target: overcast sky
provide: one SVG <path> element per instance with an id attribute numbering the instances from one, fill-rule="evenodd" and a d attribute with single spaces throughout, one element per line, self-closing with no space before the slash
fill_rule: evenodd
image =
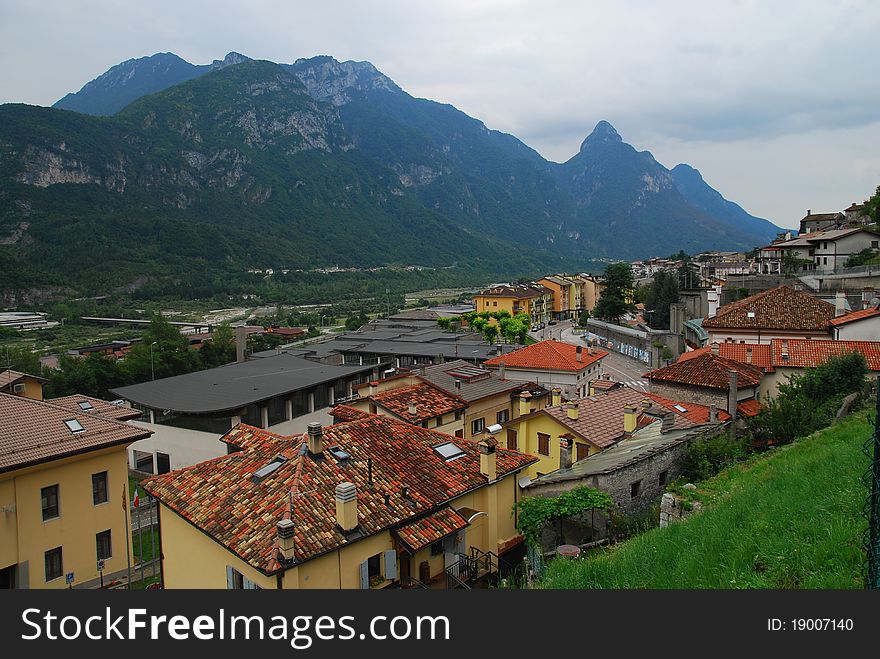
<path id="1" fill-rule="evenodd" d="M 653 154 L 667 168 L 684 161 L 700 170 L 709 184 L 753 214 L 793 227 L 809 208 L 818 213 L 839 210 L 870 195 L 880 182 L 880 52 L 880 1 L 860 1 L 604 1 L 433 0 L 297 2 L 293 0 L 138 1 L 134 0 L 0 0 L 0 101 L 49 105 L 121 61 L 168 50 L 197 65 L 210 62 L 234 50 L 251 57 L 286 62 L 319 54 L 371 62 L 411 94 L 450 103 L 494 129 L 512 133 L 550 160 L 563 162 L 576 153 L 582 140 L 601 118 L 610 121 L 626 141 Z"/>

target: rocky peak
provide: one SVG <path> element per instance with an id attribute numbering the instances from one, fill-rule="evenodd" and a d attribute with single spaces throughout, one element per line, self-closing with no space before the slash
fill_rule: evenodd
<path id="1" fill-rule="evenodd" d="M 223 60 L 214 60 L 210 66 L 212 70 L 220 69 L 247 61 L 250 61 L 250 58 L 232 50 L 225 56 Z"/>
<path id="2" fill-rule="evenodd" d="M 312 97 L 318 100 L 330 102 L 337 106 L 343 105 L 351 100 L 350 92 L 354 90 L 359 91 L 381 90 L 395 92 L 402 90 L 389 78 L 376 69 L 371 63 L 364 61 L 360 62 L 350 61 L 340 62 L 329 56 L 320 56 L 306 59 L 299 59 L 289 67 L 304 84 Z"/>
<path id="3" fill-rule="evenodd" d="M 622 138 L 610 123 L 604 120 L 600 120 L 597 124 L 589 136 L 581 143 L 580 151 L 582 152 L 588 148 L 604 145 L 622 142 Z"/>

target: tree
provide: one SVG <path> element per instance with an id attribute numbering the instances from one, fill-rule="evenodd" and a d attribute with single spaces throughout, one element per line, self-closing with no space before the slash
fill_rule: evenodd
<path id="1" fill-rule="evenodd" d="M 123 368 L 132 382 L 142 382 L 152 379 L 154 375 L 156 379 L 183 374 L 202 369 L 202 364 L 199 352 L 190 348 L 188 339 L 175 327 L 159 314 L 155 313 L 151 318 L 149 327 L 141 342 L 133 347 L 126 356 L 123 362 Z"/>
<path id="2" fill-rule="evenodd" d="M 873 223 L 880 223 L 880 185 L 878 185 L 875 192 L 865 203 L 865 207 L 864 211 L 869 217 Z"/>
<path id="3" fill-rule="evenodd" d="M 811 259 L 798 258 L 790 250 L 784 250 L 781 265 L 783 274 L 791 276 L 805 269 L 804 266 L 808 266 L 814 263 Z"/>
<path id="4" fill-rule="evenodd" d="M 578 320 L 578 327 L 586 327 L 588 323 L 590 316 L 590 312 L 587 310 L 583 310 L 580 314 Z"/>
<path id="5" fill-rule="evenodd" d="M 617 323 L 624 314 L 633 311 L 635 307 L 632 301 L 634 282 L 631 266 L 627 263 L 615 263 L 607 266 L 605 272 L 605 287 L 597 304 L 594 313 L 598 318 Z"/>
<path id="6" fill-rule="evenodd" d="M 670 304 L 678 302 L 679 298 L 679 281 L 677 275 L 665 270 L 660 270 L 655 276 L 645 302 L 645 307 L 652 311 L 648 323 L 651 328 L 658 329 L 670 329 Z"/>
<path id="7" fill-rule="evenodd" d="M 203 364 L 206 368 L 211 368 L 227 364 L 235 360 L 236 356 L 234 332 L 228 322 L 224 322 L 213 331 L 211 339 L 204 343 L 200 351 Z"/>

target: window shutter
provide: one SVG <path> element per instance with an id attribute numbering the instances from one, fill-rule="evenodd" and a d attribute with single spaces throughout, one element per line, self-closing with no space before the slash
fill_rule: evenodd
<path id="1" fill-rule="evenodd" d="M 234 569 L 230 566 L 226 566 L 226 574 L 227 586 L 226 588 L 231 590 L 235 588 L 234 583 Z"/>
<path id="2" fill-rule="evenodd" d="M 397 559 L 397 555 L 395 550 L 386 550 L 384 553 L 384 575 L 387 580 L 395 580 L 398 578 Z"/>
<path id="3" fill-rule="evenodd" d="M 365 561 L 360 564 L 359 568 L 360 572 L 360 589 L 369 589 L 369 570 L 368 563 L 369 562 Z"/>
<path id="4" fill-rule="evenodd" d="M 257 587 L 255 583 L 250 580 L 246 577 L 242 576 L 243 586 L 244 589 L 257 589 Z"/>

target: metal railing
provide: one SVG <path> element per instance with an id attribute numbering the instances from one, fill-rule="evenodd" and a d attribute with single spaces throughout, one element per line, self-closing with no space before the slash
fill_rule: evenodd
<path id="1" fill-rule="evenodd" d="M 409 576 L 400 578 L 400 587 L 404 589 L 429 589 L 429 586 L 419 580 Z"/>

